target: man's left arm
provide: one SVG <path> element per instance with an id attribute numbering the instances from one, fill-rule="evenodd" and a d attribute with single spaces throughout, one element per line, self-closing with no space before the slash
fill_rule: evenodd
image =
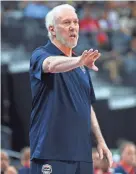
<path id="1" fill-rule="evenodd" d="M 97 148 L 100 158 L 102 159 L 104 155 L 106 156 L 109 163 L 109 167 L 113 166 L 112 165 L 112 154 L 108 148 L 103 137 L 100 129 L 99 124 L 97 120 L 95 112 L 92 106 L 91 107 L 91 123 L 92 131 L 94 134 L 97 141 Z"/>

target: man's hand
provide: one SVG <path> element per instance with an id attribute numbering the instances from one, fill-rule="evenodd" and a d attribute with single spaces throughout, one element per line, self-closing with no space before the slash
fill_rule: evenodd
<path id="1" fill-rule="evenodd" d="M 112 162 L 113 164 L 112 158 L 112 154 L 105 143 L 106 142 L 100 142 L 99 144 L 98 142 L 97 148 L 98 154 L 99 152 L 100 159 L 103 159 L 104 155 L 106 157 L 109 164 L 109 167 L 112 167 Z"/>
<path id="2" fill-rule="evenodd" d="M 98 50 L 93 51 L 93 49 L 91 49 L 88 51 L 86 50 L 82 53 L 80 61 L 81 63 L 82 64 L 88 67 L 89 68 L 93 69 L 94 71 L 98 71 L 98 67 L 96 67 L 94 63 L 95 63 L 95 62 L 100 56 L 101 55 L 98 51 Z"/>

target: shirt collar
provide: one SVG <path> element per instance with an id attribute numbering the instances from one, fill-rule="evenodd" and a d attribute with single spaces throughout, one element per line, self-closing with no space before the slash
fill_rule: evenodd
<path id="1" fill-rule="evenodd" d="M 44 46 L 46 46 L 46 50 L 56 55 L 62 55 L 67 56 L 58 48 L 49 40 L 48 40 L 47 44 Z M 72 56 L 75 57 L 77 56 L 75 52 L 73 50 L 72 52 Z"/>
<path id="2" fill-rule="evenodd" d="M 134 174 L 135 172 L 135 171 L 134 167 L 131 166 L 126 163 L 127 162 L 121 161 L 120 164 L 126 172 L 130 174 Z"/>

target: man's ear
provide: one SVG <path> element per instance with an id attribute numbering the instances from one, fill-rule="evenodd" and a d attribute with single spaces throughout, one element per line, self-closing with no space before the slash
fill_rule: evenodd
<path id="1" fill-rule="evenodd" d="M 49 26 L 49 30 L 52 35 L 55 36 L 56 36 L 55 29 L 54 31 L 54 26 Z"/>

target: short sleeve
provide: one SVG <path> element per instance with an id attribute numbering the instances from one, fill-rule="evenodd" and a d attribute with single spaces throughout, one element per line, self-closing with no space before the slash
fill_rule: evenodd
<path id="1" fill-rule="evenodd" d="M 46 51 L 46 50 L 39 48 L 41 49 L 37 49 L 33 52 L 30 62 L 30 71 L 33 76 L 38 79 L 41 80 L 42 78 L 43 71 L 42 66 L 43 62 L 46 58 L 50 56 L 51 55 L 47 52 Z"/>

